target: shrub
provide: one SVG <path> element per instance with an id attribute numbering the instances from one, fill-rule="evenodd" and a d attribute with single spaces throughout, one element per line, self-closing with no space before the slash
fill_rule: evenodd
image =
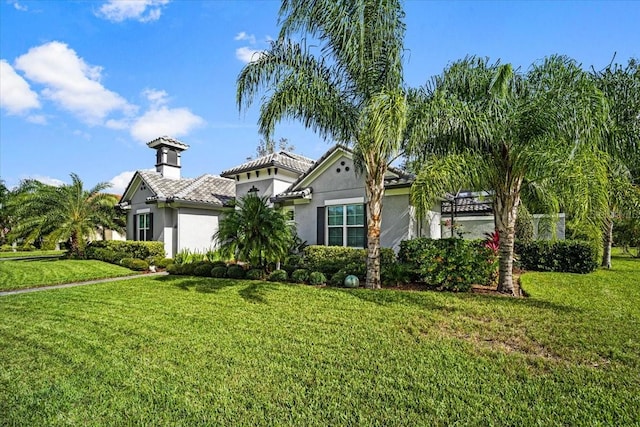
<path id="1" fill-rule="evenodd" d="M 173 259 L 169 258 L 159 257 L 154 257 L 153 260 L 153 265 L 154 265 L 159 268 L 167 268 L 168 264 L 173 264 Z"/>
<path id="2" fill-rule="evenodd" d="M 329 284 L 332 286 L 340 287 L 344 285 L 344 281 L 345 279 L 348 275 L 347 273 L 341 270 L 332 275 Z"/>
<path id="3" fill-rule="evenodd" d="M 534 228 L 533 217 L 523 204 L 521 204 L 518 209 L 517 214 L 515 226 L 515 236 L 516 240 L 523 242 L 529 242 L 533 241 L 534 237 Z"/>
<path id="4" fill-rule="evenodd" d="M 309 279 L 309 271 L 305 269 L 297 269 L 292 273 L 291 277 L 292 281 L 293 281 L 297 283 L 307 283 Z"/>
<path id="5" fill-rule="evenodd" d="M 288 275 L 286 271 L 284 270 L 275 270 L 269 274 L 268 280 L 274 282 L 286 282 L 288 279 Z"/>
<path id="6" fill-rule="evenodd" d="M 353 274 L 363 271 L 366 273 L 366 266 L 367 250 L 357 248 L 333 246 L 323 246 L 313 245 L 305 248 L 302 266 L 311 271 L 319 271 L 323 273 L 327 276 L 331 276 L 340 270 L 347 268 L 354 269 Z M 381 266 L 390 265 L 396 261 L 396 257 L 394 251 L 389 248 L 381 248 Z"/>
<path id="7" fill-rule="evenodd" d="M 197 263 L 197 266 L 193 269 L 193 273 L 195 276 L 204 277 L 210 277 L 211 272 L 212 268 L 213 268 L 211 263 L 207 261 Z"/>
<path id="8" fill-rule="evenodd" d="M 0 246 L 0 252 L 13 252 L 13 248 L 12 246 L 8 244 L 3 244 L 5 245 Z"/>
<path id="9" fill-rule="evenodd" d="M 211 263 L 212 267 L 212 268 L 219 267 L 224 267 L 226 271 L 227 264 L 226 263 L 226 262 L 217 260 L 219 261 L 214 261 Z"/>
<path id="10" fill-rule="evenodd" d="M 592 243 L 586 241 L 574 240 L 553 241 L 537 240 L 529 243 L 517 242 L 515 248 L 515 252 L 519 255 L 521 267 L 526 270 L 563 272 L 578 273 L 589 273 L 595 271 L 598 266 L 598 248 Z"/>
<path id="11" fill-rule="evenodd" d="M 211 270 L 210 275 L 211 277 L 218 278 L 222 278 L 226 277 L 227 273 L 227 267 L 223 266 L 214 266 Z"/>
<path id="12" fill-rule="evenodd" d="M 146 261 L 141 259 L 129 258 L 125 258 L 120 261 L 121 265 L 132 270 L 137 271 L 143 271 L 148 270 L 150 264 Z"/>
<path id="13" fill-rule="evenodd" d="M 166 269 L 167 272 L 172 275 L 180 275 L 182 274 L 181 267 L 179 264 L 172 263 L 167 266 Z"/>
<path id="14" fill-rule="evenodd" d="M 468 291 L 472 284 L 487 284 L 491 281 L 492 273 L 497 267 L 496 258 L 492 250 L 486 247 L 484 241 L 472 241 L 454 238 L 434 240 L 427 238 L 419 238 L 401 242 L 399 257 L 400 261 L 407 264 L 412 276 L 428 284 L 443 290 L 460 291 Z"/>
<path id="15" fill-rule="evenodd" d="M 232 265 L 228 267 L 227 272 L 227 277 L 235 279 L 243 279 L 247 276 L 245 271 L 241 266 L 237 265 Z"/>
<path id="16" fill-rule="evenodd" d="M 92 251 L 92 256 L 87 258 L 95 259 L 115 264 L 119 264 L 122 259 L 127 258 L 132 258 L 125 253 L 117 252 L 113 250 L 104 248 L 94 248 Z"/>
<path id="17" fill-rule="evenodd" d="M 325 275 L 321 272 L 315 271 L 309 275 L 309 284 L 314 286 L 326 284 L 327 283 L 327 279 Z"/>
<path id="18" fill-rule="evenodd" d="M 381 279 L 383 284 L 389 286 L 398 286 L 411 282 L 413 277 L 411 269 L 409 265 L 401 263 L 395 263 L 384 267 L 381 270 Z"/>
<path id="19" fill-rule="evenodd" d="M 135 241 L 112 241 L 95 241 L 88 244 L 85 250 L 85 257 L 92 259 L 96 259 L 95 254 L 95 249 L 105 249 L 110 250 L 116 253 L 122 254 L 127 258 L 135 258 L 143 260 L 150 258 L 160 257 L 164 258 L 165 254 L 164 248 L 164 244 L 161 242 Z"/>
<path id="20" fill-rule="evenodd" d="M 251 269 L 246 272 L 246 278 L 252 280 L 264 280 L 265 276 L 265 272 L 261 269 Z"/>

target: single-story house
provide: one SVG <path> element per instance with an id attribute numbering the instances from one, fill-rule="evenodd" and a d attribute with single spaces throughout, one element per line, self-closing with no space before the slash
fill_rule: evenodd
<path id="1" fill-rule="evenodd" d="M 366 213 L 364 177 L 356 173 L 352 152 L 349 148 L 338 145 L 331 147 L 320 159 L 314 160 L 290 152 L 282 151 L 251 160 L 216 175 L 206 174 L 194 179 L 181 177 L 181 155 L 189 146 L 165 135 L 146 144 L 156 151 L 156 171 L 136 171 L 123 195 L 119 206 L 127 210 L 127 239 L 163 241 L 168 258 L 185 249 L 203 252 L 216 247 L 212 237 L 217 230 L 221 214 L 233 208 L 230 202 L 249 193 L 268 197 L 272 204 L 286 210 L 295 224 L 299 237 L 309 244 L 366 247 Z M 420 236 L 435 238 L 448 237 L 448 230 L 442 215 L 448 215 L 446 203 L 436 203 L 424 220 L 419 220 L 410 201 L 410 190 L 414 176 L 395 167 L 390 167 L 385 180 L 381 234 L 381 246 L 397 249 L 401 241 Z M 467 215 L 457 215 L 453 220 L 472 231 L 468 237 L 482 237 L 482 232 L 494 230 L 490 207 Z M 463 212 L 461 199 L 455 199 L 457 213 Z"/>

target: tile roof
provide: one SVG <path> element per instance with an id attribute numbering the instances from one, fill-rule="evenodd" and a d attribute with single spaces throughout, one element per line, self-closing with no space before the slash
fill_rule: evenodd
<path id="1" fill-rule="evenodd" d="M 178 148 L 182 150 L 186 150 L 190 146 L 174 138 L 167 136 L 162 136 L 151 141 L 147 143 L 147 147 L 154 148 L 160 145 L 166 145 Z"/>
<path id="2" fill-rule="evenodd" d="M 307 171 L 315 162 L 311 159 L 299 155 L 294 153 L 283 151 L 271 154 L 249 161 L 230 169 L 226 170 L 221 173 L 221 177 L 228 177 L 237 174 L 267 167 L 276 167 L 286 169 L 301 174 Z"/>
<path id="3" fill-rule="evenodd" d="M 276 195 L 275 199 L 277 200 L 290 198 L 301 197 L 301 193 L 309 189 L 297 188 L 297 186 L 338 149 L 343 150 L 348 153 L 353 154 L 353 150 L 341 144 L 336 144 L 331 148 L 321 157 L 304 173 L 295 181 L 293 182 L 285 192 Z M 388 171 L 398 176 L 395 177 L 389 177 L 385 178 L 385 187 L 402 187 L 409 186 L 413 183 L 415 176 L 401 169 L 389 166 Z"/>
<path id="4" fill-rule="evenodd" d="M 221 207 L 227 205 L 229 201 L 234 199 L 235 195 L 235 182 L 231 179 L 224 178 L 217 176 L 206 174 L 194 179 L 173 179 L 165 178 L 157 172 L 153 171 L 137 171 L 156 196 L 149 200 L 168 199 L 173 199 L 177 201 L 187 201 L 208 204 Z"/>
<path id="5" fill-rule="evenodd" d="M 474 214 L 484 213 L 489 214 L 493 212 L 491 200 L 487 197 L 464 196 L 466 197 L 455 197 L 455 213 L 459 214 L 463 213 Z M 441 210 L 442 214 L 451 213 L 451 201 L 447 200 L 442 201 Z"/>

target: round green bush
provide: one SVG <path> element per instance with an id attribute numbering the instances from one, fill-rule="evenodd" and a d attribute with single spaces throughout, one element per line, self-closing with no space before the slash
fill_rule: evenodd
<path id="1" fill-rule="evenodd" d="M 249 269 L 246 274 L 246 278 L 252 280 L 264 280 L 265 276 L 265 274 L 263 270 L 259 269 Z"/>
<path id="2" fill-rule="evenodd" d="M 327 283 L 327 279 L 325 275 L 321 272 L 315 271 L 309 275 L 309 284 L 314 286 L 318 285 L 322 285 Z"/>
<path id="3" fill-rule="evenodd" d="M 227 273 L 227 267 L 223 266 L 216 266 L 211 269 L 210 276 L 216 278 L 222 278 L 226 277 Z"/>
<path id="4" fill-rule="evenodd" d="M 232 265 L 228 267 L 227 272 L 227 276 L 228 278 L 237 279 L 243 279 L 246 277 L 246 273 L 244 269 L 241 266 L 237 265 Z"/>
<path id="5" fill-rule="evenodd" d="M 308 270 L 304 269 L 298 269 L 294 271 L 293 272 L 291 276 L 292 280 L 297 283 L 307 283 L 309 279 L 309 274 Z"/>
<path id="6" fill-rule="evenodd" d="M 169 274 L 174 275 L 181 275 L 182 273 L 181 265 L 179 264 L 173 263 L 168 265 L 167 264 L 166 270 Z"/>
<path id="7" fill-rule="evenodd" d="M 275 270 L 269 274 L 268 280 L 274 282 L 286 282 L 288 279 L 288 275 L 286 271 L 284 270 Z"/>
<path id="8" fill-rule="evenodd" d="M 173 263 L 173 259 L 170 258 L 156 257 L 153 260 L 155 266 L 159 268 L 164 268 L 166 269 L 168 265 Z"/>
<path id="9" fill-rule="evenodd" d="M 144 260 L 132 258 L 125 258 L 120 261 L 121 265 L 132 270 L 137 271 L 143 271 L 148 270 L 149 266 L 148 262 Z"/>
<path id="10" fill-rule="evenodd" d="M 198 264 L 195 268 L 193 273 L 195 276 L 204 277 L 210 277 L 210 275 L 212 268 L 211 263 L 205 262 L 207 263 L 198 263 Z"/>
<path id="11" fill-rule="evenodd" d="M 212 267 L 213 268 L 220 267 L 224 267 L 226 271 L 227 263 L 223 261 L 214 261 L 211 263 Z"/>
<path id="12" fill-rule="evenodd" d="M 347 276 L 349 274 L 341 270 L 331 276 L 329 283 L 333 286 L 339 287 L 343 286 L 344 282 L 344 280 Z"/>

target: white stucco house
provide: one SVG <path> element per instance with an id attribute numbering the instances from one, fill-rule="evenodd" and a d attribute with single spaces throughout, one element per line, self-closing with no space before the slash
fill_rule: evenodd
<path id="1" fill-rule="evenodd" d="M 364 178 L 356 173 L 352 151 L 337 144 L 316 161 L 284 150 L 249 161 L 216 175 L 206 174 L 196 178 L 182 178 L 181 173 L 181 155 L 189 146 L 165 135 L 146 144 L 156 152 L 156 171 L 136 171 L 122 196 L 120 206 L 127 211 L 127 240 L 163 241 L 168 258 L 185 249 L 203 252 L 215 247 L 212 236 L 216 232 L 221 215 L 232 208 L 230 202 L 251 192 L 268 197 L 273 204 L 287 210 L 300 238 L 309 244 L 366 247 L 366 211 Z M 477 238 L 494 229 L 491 206 L 480 198 L 470 195 L 435 204 L 425 219 L 419 220 L 410 201 L 410 190 L 414 176 L 391 166 L 385 179 L 381 236 L 381 246 L 397 249 L 401 241 L 420 236 L 435 238 L 448 237 L 450 232 L 445 220 L 450 217 L 453 206 L 455 221 L 468 238 Z M 561 226 L 559 236 L 564 237 L 564 230 Z"/>

